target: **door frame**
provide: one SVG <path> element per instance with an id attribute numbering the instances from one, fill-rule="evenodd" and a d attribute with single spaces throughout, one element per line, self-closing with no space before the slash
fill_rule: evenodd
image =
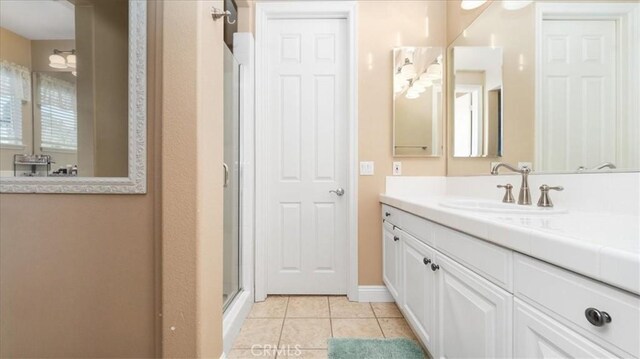
<path id="1" fill-rule="evenodd" d="M 633 3 L 601 4 L 595 3 L 584 3 L 580 4 L 568 3 L 545 3 L 535 3 L 535 133 L 542 134 L 543 107 L 542 109 L 542 90 L 541 86 L 543 81 L 541 68 L 543 64 L 542 51 L 543 41 L 542 26 L 544 20 L 612 20 L 616 22 L 618 56 L 616 65 L 617 89 L 617 106 L 618 110 L 616 118 L 618 138 L 623 138 L 621 133 L 623 127 L 619 119 L 628 118 L 637 118 L 640 114 L 640 107 L 633 99 L 638 98 L 640 91 L 638 84 L 640 80 L 640 71 L 631 74 L 629 70 L 633 71 L 631 64 L 640 62 L 637 56 L 640 39 L 640 5 Z M 535 136 L 534 159 L 537 167 L 545 161 L 538 150 L 544 146 L 544 141 L 541 136 Z M 631 79 L 627 82 L 623 83 L 621 79 Z M 628 47 L 620 46 L 625 43 Z M 620 153 L 616 153 L 618 158 Z"/>
<path id="2" fill-rule="evenodd" d="M 269 20 L 274 19 L 343 19 L 347 20 L 348 72 L 347 78 L 348 110 L 348 145 L 349 149 L 348 170 L 348 182 L 346 186 L 347 214 L 347 295 L 350 301 L 358 301 L 358 253 L 357 204 L 358 182 L 357 163 L 358 157 L 357 76 L 357 1 L 288 1 L 284 2 L 258 2 L 255 9 L 256 59 L 256 121 L 255 125 L 256 141 L 256 172 L 255 255 L 255 301 L 263 301 L 267 297 L 267 237 L 266 233 L 269 191 L 267 172 L 270 160 L 267 155 L 267 125 L 266 121 L 267 101 L 261 94 L 265 93 L 267 86 L 267 55 L 268 49 L 265 43 Z"/>

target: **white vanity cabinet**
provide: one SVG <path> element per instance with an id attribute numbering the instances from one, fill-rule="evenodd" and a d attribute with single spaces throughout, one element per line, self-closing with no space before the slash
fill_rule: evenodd
<path id="1" fill-rule="evenodd" d="M 438 224 L 383 204 L 384 225 L 383 251 L 384 255 L 384 280 L 409 324 L 433 357 L 440 358 L 476 357 L 493 358 L 503 357 L 530 358 L 566 357 L 581 358 L 640 357 L 640 297 L 575 273 Z M 609 316 L 612 321 L 603 320 L 594 324 L 594 316 Z"/>
<path id="2" fill-rule="evenodd" d="M 437 286 L 435 291 L 437 298 L 437 344 L 432 355 L 439 358 L 468 358 L 472 357 L 495 358 L 502 358 L 511 357 L 512 315 L 513 295 L 503 290 L 487 280 L 472 272 L 456 262 L 439 253 L 434 260 L 436 268 L 435 274 Z"/>
<path id="3" fill-rule="evenodd" d="M 401 245 L 400 240 L 400 234 L 395 225 L 388 222 L 384 222 L 383 227 L 383 280 L 388 289 L 397 302 L 399 299 L 399 285 L 400 275 L 399 261 Z"/>
<path id="4" fill-rule="evenodd" d="M 435 272 L 431 269 L 431 265 L 435 259 L 435 250 L 421 242 L 414 237 L 405 232 L 401 232 L 402 245 L 400 262 L 401 262 L 400 274 L 402 278 L 401 282 L 404 289 L 398 304 L 403 311 L 407 320 L 412 326 L 415 332 L 429 349 L 435 345 L 434 335 L 436 324 L 436 308 L 435 304 L 436 294 Z"/>

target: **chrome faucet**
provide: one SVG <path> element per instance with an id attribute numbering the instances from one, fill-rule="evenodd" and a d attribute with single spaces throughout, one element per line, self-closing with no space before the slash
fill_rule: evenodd
<path id="1" fill-rule="evenodd" d="M 520 173 L 522 177 L 522 180 L 517 204 L 521 205 L 531 205 L 531 196 L 530 189 L 528 183 L 528 176 L 531 171 L 530 167 L 524 166 L 520 169 L 518 169 L 510 165 L 505 163 L 500 162 L 491 168 L 491 175 L 498 175 L 498 171 L 501 167 L 505 167 L 513 172 Z"/>

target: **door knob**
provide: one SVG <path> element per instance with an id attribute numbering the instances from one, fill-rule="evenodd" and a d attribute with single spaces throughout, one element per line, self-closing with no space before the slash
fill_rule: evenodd
<path id="1" fill-rule="evenodd" d="M 338 188 L 335 190 L 330 190 L 329 193 L 334 193 L 339 196 L 343 196 L 345 192 L 346 191 L 342 188 Z"/>

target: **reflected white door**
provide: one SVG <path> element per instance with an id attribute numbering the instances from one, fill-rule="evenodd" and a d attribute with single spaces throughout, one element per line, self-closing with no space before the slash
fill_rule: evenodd
<path id="1" fill-rule="evenodd" d="M 582 166 L 590 168 L 606 161 L 620 164 L 617 154 L 617 131 L 620 125 L 617 109 L 617 88 L 616 66 L 618 56 L 615 20 L 573 20 L 569 21 L 545 20 L 542 26 L 542 92 L 542 112 L 540 128 L 543 136 L 540 144 L 538 170 L 551 171 L 567 171 Z"/>
<path id="2" fill-rule="evenodd" d="M 269 51 L 267 61 L 268 81 L 266 118 L 268 131 L 268 181 L 267 247 L 268 259 L 267 294 L 345 294 L 347 287 L 347 195 L 340 196 L 329 191 L 341 188 L 348 193 L 348 152 L 347 63 L 346 19 L 282 19 L 269 21 L 266 38 Z"/>

